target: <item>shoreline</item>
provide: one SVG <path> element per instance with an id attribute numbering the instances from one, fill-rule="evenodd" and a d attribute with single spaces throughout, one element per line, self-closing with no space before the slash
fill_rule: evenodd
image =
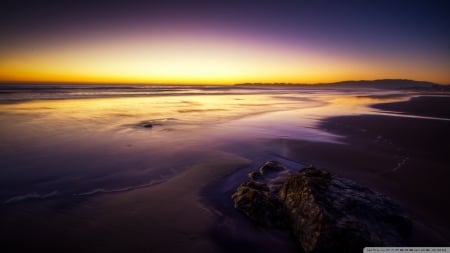
<path id="1" fill-rule="evenodd" d="M 361 183 L 376 191 L 386 194 L 400 204 L 416 224 L 410 242 L 412 246 L 434 245 L 443 246 L 450 242 L 450 219 L 448 215 L 450 211 L 450 205 L 444 198 L 450 194 L 448 183 L 450 158 L 447 153 L 450 148 L 450 122 L 416 118 L 410 118 L 381 115 L 361 115 L 357 116 L 340 116 L 323 119 L 318 127 L 329 132 L 344 136 L 343 141 L 347 145 L 326 144 L 292 140 L 282 140 L 291 151 L 290 156 L 296 160 L 313 164 L 318 167 Z M 450 97 L 440 97 L 434 101 L 434 97 L 419 97 L 410 101 L 392 103 L 378 104 L 372 107 L 404 113 L 408 113 L 422 116 L 436 116 L 435 108 L 447 108 L 450 103 Z M 418 105 L 423 102 L 427 106 L 431 107 L 431 112 L 426 114 L 426 107 L 416 114 L 414 112 Z M 450 118 L 450 114 L 440 113 L 439 116 Z"/>
<path id="2" fill-rule="evenodd" d="M 405 103 L 401 102 L 384 103 L 372 105 L 370 106 L 373 108 L 387 111 L 391 111 L 403 113 L 410 113 L 419 116 L 431 117 L 444 118 L 450 119 L 450 107 L 446 107 L 445 105 L 450 103 L 449 100 L 449 96 L 425 95 L 423 96 L 413 97 L 409 100 L 407 106 Z"/>
<path id="3" fill-rule="evenodd" d="M 319 121 L 318 129 L 343 136 L 342 141 L 346 144 L 317 142 L 280 138 L 267 141 L 264 145 L 284 146 L 289 152 L 285 158 L 304 164 L 311 164 L 362 184 L 391 198 L 401 206 L 411 218 L 413 222 L 413 231 L 405 246 L 446 246 L 450 240 L 450 219 L 447 215 L 450 211 L 450 204 L 447 204 L 445 198 L 450 192 L 446 184 L 450 174 L 447 170 L 450 159 L 446 155 L 446 151 L 450 149 L 450 122 L 382 115 L 356 115 L 352 116 L 338 116 L 325 118 Z M 247 234 L 252 228 L 246 227 L 250 224 L 256 227 L 234 208 L 230 197 L 235 188 L 228 186 L 228 190 L 219 191 L 232 180 L 239 180 L 233 184 L 238 185 L 246 180 L 246 173 L 239 171 L 211 184 L 210 189 L 216 187 L 216 193 L 207 195 L 206 204 L 217 209 L 230 219 L 234 219 L 234 223 L 222 218 L 217 220 L 216 225 L 212 229 L 213 239 L 225 249 L 234 251 L 243 246 L 231 247 L 233 240 L 238 246 L 241 241 L 231 236 L 234 227 L 241 227 Z M 401 113 L 413 113 L 419 102 L 426 101 L 426 105 L 438 108 L 450 103 L 450 96 L 433 101 L 434 97 L 419 98 L 408 101 L 393 103 L 381 103 L 371 106 Z M 417 116 L 437 116 L 434 111 L 427 115 L 421 110 Z M 275 235 L 281 231 L 259 228 Z M 294 241 L 291 237 L 285 235 L 284 239 Z M 441 140 L 442 146 L 434 145 Z M 423 168 L 435 170 L 424 172 Z M 223 194 L 222 198 L 218 197 L 218 193 Z M 264 244 L 262 239 L 259 243 Z"/>

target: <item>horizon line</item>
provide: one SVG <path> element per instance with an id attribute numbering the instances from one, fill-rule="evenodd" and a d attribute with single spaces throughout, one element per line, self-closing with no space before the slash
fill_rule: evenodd
<path id="1" fill-rule="evenodd" d="M 74 84 L 83 85 L 127 85 L 146 86 L 144 85 L 153 86 L 220 86 L 225 86 L 248 85 L 284 85 L 301 86 L 326 85 L 337 84 L 347 82 L 364 82 L 387 81 L 402 81 L 421 82 L 428 83 L 436 85 L 450 85 L 450 83 L 441 83 L 429 81 L 422 80 L 418 80 L 403 78 L 380 78 L 378 79 L 365 79 L 343 80 L 328 82 L 316 82 L 312 83 L 304 82 L 253 82 L 251 81 L 235 83 L 174 83 L 140 82 L 115 82 L 75 81 L 27 81 L 29 80 L 23 81 L 18 80 L 14 81 L 0 80 L 0 85 L 9 84 L 26 84 L 61 85 L 76 85 Z"/>

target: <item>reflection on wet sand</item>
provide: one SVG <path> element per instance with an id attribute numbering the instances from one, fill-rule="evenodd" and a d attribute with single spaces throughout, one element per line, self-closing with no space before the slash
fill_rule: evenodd
<path id="1" fill-rule="evenodd" d="M 418 93 L 398 93 L 376 90 L 279 90 L 273 91 L 209 94 L 177 94 L 172 96 L 128 97 L 38 100 L 0 104 L 1 132 L 0 153 L 1 215 L 8 218 L 1 221 L 2 235 L 7 234 L 12 248 L 20 244 L 10 238 L 26 238 L 30 243 L 25 247 L 46 249 L 46 243 L 52 240 L 60 241 L 55 247 L 64 251 L 95 251 L 99 241 L 124 238 L 121 243 L 112 243 L 108 249 L 141 250 L 165 252 L 173 250 L 218 252 L 222 250 L 219 241 L 236 232 L 241 238 L 227 238 L 237 245 L 241 243 L 264 253 L 279 249 L 289 252 L 297 251 L 296 246 L 289 242 L 289 235 L 281 232 L 268 233 L 260 231 L 225 209 L 215 208 L 215 205 L 224 206 L 230 199 L 225 197 L 235 183 L 232 179 L 258 166 L 261 162 L 272 159 L 280 160 L 290 168 L 299 168 L 314 160 L 328 167 L 327 161 L 336 160 L 336 167 L 341 171 L 339 154 L 354 147 L 346 132 L 330 131 L 339 127 L 322 124 L 325 118 L 343 115 L 371 115 L 383 117 L 390 113 L 370 107 L 373 103 L 406 101 Z M 396 171 L 401 171 L 410 162 L 397 159 L 395 150 L 388 154 L 382 154 L 387 163 L 400 166 Z M 48 230 L 43 240 L 35 238 L 44 222 Z M 209 230 L 215 226 L 225 226 L 226 234 L 213 234 Z M 373 142 L 382 143 L 374 148 L 390 150 L 390 146 L 385 144 L 375 136 Z M 352 168 L 347 174 L 359 176 L 365 173 Z M 206 194 L 207 198 L 216 204 L 205 205 L 201 194 Z M 267 240 L 259 247 L 254 247 L 257 237 Z M 27 232 L 14 228 L 17 223 L 27 227 Z M 344 156 L 356 166 L 362 161 Z M 367 159 L 377 158 L 378 153 L 374 152 Z M 362 180 L 370 183 L 369 177 L 361 176 Z M 207 188 L 212 184 L 218 184 L 219 188 Z M 404 112 L 403 116 L 417 117 Z M 58 232 L 65 227 L 71 227 L 63 232 Z M 83 246 L 77 246 L 79 241 L 83 241 Z M 207 195 L 204 189 L 212 189 Z"/>
<path id="2" fill-rule="evenodd" d="M 1 198 L 5 201 L 40 198 L 58 190 L 58 195 L 113 192 L 117 189 L 132 189 L 137 186 L 150 185 L 163 180 L 195 159 L 185 159 L 188 153 L 197 151 L 200 155 L 206 150 L 214 149 L 221 150 L 220 146 L 237 145 L 241 142 L 264 138 L 287 138 L 329 142 L 340 142 L 339 136 L 322 131 L 316 127 L 317 122 L 325 117 L 339 115 L 376 113 L 372 109 L 368 109 L 366 105 L 380 100 L 369 96 L 363 97 L 364 92 L 345 94 L 339 91 L 294 91 L 288 90 L 283 93 L 237 94 L 191 95 L 110 98 L 35 100 L 19 103 L 1 104 L 0 111 L 2 126 L 1 136 L 3 141 L 0 145 L 4 167 L 2 177 L 5 182 L 15 186 L 2 191 Z M 383 101 L 399 101 L 398 97 L 387 97 Z M 120 175 L 121 179 L 111 179 L 114 174 Z"/>

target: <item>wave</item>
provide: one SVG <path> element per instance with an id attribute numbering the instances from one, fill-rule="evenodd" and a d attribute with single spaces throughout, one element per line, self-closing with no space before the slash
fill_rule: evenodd
<path id="1" fill-rule="evenodd" d="M 0 102 L 6 103 L 33 100 L 75 99 L 90 98 L 124 97 L 149 96 L 205 95 L 242 94 L 258 94 L 262 93 L 271 94 L 276 93 L 280 94 L 290 91 L 285 87 L 266 89 L 262 88 L 258 89 L 253 89 L 250 87 L 224 86 L 184 85 L 172 85 L 168 86 L 160 85 L 91 85 L 69 84 L 55 84 L 51 85 L 33 84 L 0 84 Z"/>
<path id="2" fill-rule="evenodd" d="M 97 194 L 114 193 L 124 192 L 152 186 L 163 182 L 167 179 L 160 179 L 158 180 L 153 180 L 148 183 L 139 185 L 123 187 L 122 188 L 112 189 L 99 188 L 91 190 L 86 192 L 78 193 L 73 194 L 73 196 L 79 196 L 77 197 L 84 196 L 89 196 Z"/>
<path id="3" fill-rule="evenodd" d="M 157 180 L 151 180 L 150 182 L 143 184 L 123 187 L 121 188 L 114 188 L 110 189 L 104 188 L 98 188 L 84 192 L 78 193 L 73 193 L 72 196 L 79 197 L 85 197 L 100 194 L 117 193 L 124 192 L 144 188 L 152 186 L 158 184 L 162 183 L 168 179 L 166 178 L 162 178 Z M 9 204 L 33 200 L 41 200 L 64 195 L 60 191 L 55 190 L 45 194 L 40 194 L 36 192 L 29 193 L 12 197 L 8 199 L 3 202 L 5 204 Z"/>
<path id="4" fill-rule="evenodd" d="M 57 190 L 44 194 L 40 194 L 35 192 L 22 195 L 15 196 L 8 199 L 4 201 L 4 205 L 5 204 L 15 203 L 27 200 L 41 200 L 61 195 L 61 193 Z"/>

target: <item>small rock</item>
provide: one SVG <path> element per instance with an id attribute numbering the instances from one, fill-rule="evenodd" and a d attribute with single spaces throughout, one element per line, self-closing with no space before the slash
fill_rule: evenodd
<path id="1" fill-rule="evenodd" d="M 154 126 L 150 123 L 147 123 L 142 126 L 145 128 L 151 128 Z"/>
<path id="2" fill-rule="evenodd" d="M 267 176 L 272 174 L 281 172 L 282 171 L 286 171 L 287 169 L 280 163 L 276 161 L 267 161 L 259 170 L 259 171 L 263 176 Z"/>
<path id="3" fill-rule="evenodd" d="M 264 178 L 262 174 L 258 171 L 254 171 L 250 173 L 249 172 L 248 176 L 250 179 L 255 180 L 255 181 L 260 180 Z"/>

